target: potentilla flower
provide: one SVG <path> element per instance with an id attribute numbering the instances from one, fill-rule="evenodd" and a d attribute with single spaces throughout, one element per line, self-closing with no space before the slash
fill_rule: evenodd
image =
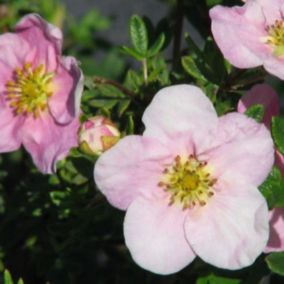
<path id="1" fill-rule="evenodd" d="M 79 112 L 80 102 L 83 86 L 83 76 L 74 57 L 61 57 L 62 39 L 62 33 L 58 28 L 43 20 L 38 14 L 28 14 L 17 24 L 15 33 L 7 33 L 0 36 L 0 133 L 1 137 L 0 146 L 0 153 L 17 150 L 22 144 L 31 155 L 36 166 L 44 173 L 50 173 L 55 171 L 56 161 L 65 157 L 69 151 L 71 147 L 77 146 L 77 133 L 79 126 Z"/>
<path id="2" fill-rule="evenodd" d="M 284 33 L 283 0 L 247 0 L 243 6 L 226 7 L 218 5 L 210 10 L 210 16 L 212 20 L 212 32 L 217 44 L 228 61 L 233 65 L 239 68 L 249 68 L 263 65 L 268 72 L 284 80 Z"/>
<path id="3" fill-rule="evenodd" d="M 115 126 L 112 121 L 103 116 L 96 116 L 90 118 L 83 123 L 80 128 L 79 135 L 79 141 L 80 149 L 84 152 L 88 154 L 95 155 L 99 155 L 113 146 L 119 140 L 120 134 L 119 130 Z"/>
<path id="4" fill-rule="evenodd" d="M 246 111 L 250 106 L 257 104 L 263 105 L 264 109 L 264 117 L 263 121 L 268 128 L 271 129 L 271 121 L 273 116 L 279 115 L 280 111 L 280 100 L 278 95 L 273 89 L 273 88 L 266 84 L 260 84 L 255 86 L 241 98 L 238 104 L 238 111 L 242 113 Z M 269 214 L 270 234 L 268 243 L 264 251 L 268 253 L 269 252 L 280 251 L 284 251 L 284 208 L 276 208 L 271 210 Z M 275 151 L 275 164 L 280 170 L 284 177 L 284 157 L 279 151 Z"/>
<path id="5" fill-rule="evenodd" d="M 143 115 L 143 119 L 146 129 L 142 136 L 134 135 L 123 138 L 113 147 L 100 156 L 95 167 L 94 176 L 98 187 L 113 206 L 127 211 L 124 223 L 124 233 L 126 244 L 134 260 L 145 269 L 161 274 L 175 273 L 193 261 L 197 255 L 205 261 L 218 267 L 230 269 L 237 269 L 250 265 L 264 249 L 268 239 L 268 211 L 266 202 L 257 188 L 266 178 L 274 162 L 274 154 L 273 143 L 269 132 L 265 126 L 240 113 L 231 113 L 218 118 L 215 109 L 210 101 L 199 88 L 189 85 L 178 85 L 165 88 L 157 93 Z"/>

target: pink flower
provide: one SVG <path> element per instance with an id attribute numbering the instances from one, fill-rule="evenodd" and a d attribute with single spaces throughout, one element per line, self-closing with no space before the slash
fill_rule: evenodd
<path id="1" fill-rule="evenodd" d="M 237 269 L 250 265 L 264 249 L 268 239 L 268 211 L 266 202 L 257 188 L 266 178 L 274 162 L 274 154 L 273 143 L 269 132 L 264 125 L 260 124 L 240 113 L 231 113 L 218 118 L 212 104 L 199 88 L 188 85 L 179 85 L 165 88 L 158 92 L 144 113 L 143 119 L 146 129 L 143 136 L 134 135 L 123 138 L 113 147 L 100 156 L 96 164 L 94 174 L 97 185 L 113 206 L 127 211 L 124 223 L 124 233 L 126 244 L 134 260 L 145 269 L 161 274 L 168 274 L 177 272 L 193 261 L 197 255 L 205 261 L 218 267 L 232 269 Z"/>
<path id="2" fill-rule="evenodd" d="M 218 5 L 210 10 L 210 16 L 212 20 L 212 32 L 217 44 L 228 61 L 235 66 L 239 68 L 249 68 L 263 65 L 268 72 L 284 80 L 284 70 L 283 66 L 284 62 L 284 13 L 284 4 L 283 0 L 247 0 L 243 6 L 225 7 Z"/>
<path id="3" fill-rule="evenodd" d="M 265 113 L 264 118 L 264 122 L 266 126 L 270 129 L 271 125 L 271 120 L 273 116 L 279 115 L 280 109 L 280 102 L 279 98 L 277 94 L 269 85 L 265 84 L 260 84 L 255 86 L 248 92 L 242 97 L 238 104 L 238 111 L 242 113 L 246 111 L 246 109 L 255 104 L 260 104 L 264 106 Z M 270 220 L 270 234 L 269 239 L 265 252 L 267 253 L 275 251 L 284 251 L 284 208 L 276 208 L 272 210 L 271 209 L 269 218 Z M 276 151 L 275 154 L 275 164 L 280 170 L 284 177 L 284 157 L 280 152 Z"/>
<path id="4" fill-rule="evenodd" d="M 79 136 L 79 142 L 81 150 L 88 154 L 95 155 L 99 155 L 113 146 L 119 139 L 120 133 L 113 123 L 105 117 L 101 116 L 96 116 L 90 118 L 83 123 L 80 129 Z"/>
<path id="5" fill-rule="evenodd" d="M 35 14 L 26 15 L 17 25 L 15 33 L 7 33 L 0 36 L 0 133 L 1 137 L 0 146 L 0 152 L 10 152 L 18 149 L 22 144 L 31 155 L 36 166 L 44 173 L 55 171 L 56 161 L 65 157 L 69 151 L 71 147 L 77 146 L 77 133 L 79 126 L 79 112 L 80 102 L 83 86 L 83 76 L 74 57 L 61 57 L 62 39 L 62 33 L 58 28 L 46 22 L 39 16 Z"/>

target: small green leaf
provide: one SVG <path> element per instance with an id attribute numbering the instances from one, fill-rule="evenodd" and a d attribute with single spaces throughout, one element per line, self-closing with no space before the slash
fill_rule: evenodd
<path id="1" fill-rule="evenodd" d="M 134 132 L 134 127 L 135 129 L 133 116 L 134 115 L 130 114 L 129 113 L 128 118 L 126 132 L 128 135 L 131 134 L 135 133 Z"/>
<path id="2" fill-rule="evenodd" d="M 124 112 L 125 114 L 125 112 L 129 106 L 131 101 L 129 100 L 131 99 L 123 99 L 125 100 L 120 100 L 118 103 L 117 107 L 118 109 L 118 114 L 120 118 Z"/>
<path id="3" fill-rule="evenodd" d="M 4 273 L 4 283 L 2 284 L 12 284 L 14 283 L 11 275 L 9 271 L 7 270 L 5 270 Z"/>
<path id="4" fill-rule="evenodd" d="M 259 188 L 262 193 L 266 199 L 270 208 L 275 207 L 283 207 L 284 205 L 284 180 L 280 171 L 278 168 L 274 167 L 266 180 Z"/>
<path id="5" fill-rule="evenodd" d="M 206 81 L 205 77 L 204 77 L 191 56 L 185 56 L 183 57 L 182 58 L 182 65 L 185 71 L 194 78 L 198 80 L 205 81 Z"/>
<path id="6" fill-rule="evenodd" d="M 154 56 L 159 53 L 159 52 L 162 48 L 164 45 L 165 41 L 166 37 L 165 39 L 165 35 L 163 32 L 154 43 L 149 50 L 147 54 L 147 57 L 151 57 Z"/>
<path id="7" fill-rule="evenodd" d="M 273 117 L 272 120 L 272 134 L 273 138 L 278 150 L 283 154 L 284 154 L 284 118 L 278 117 Z"/>
<path id="8" fill-rule="evenodd" d="M 131 56 L 140 61 L 145 57 L 137 51 L 132 48 L 130 48 L 126 46 L 122 46 L 121 49 L 122 52 L 127 55 Z"/>
<path id="9" fill-rule="evenodd" d="M 24 281 L 20 278 L 17 283 L 18 284 L 24 284 Z"/>
<path id="10" fill-rule="evenodd" d="M 142 18 L 137 15 L 135 15 L 131 17 L 130 22 L 130 38 L 133 46 L 136 51 L 145 57 L 146 57 L 148 46 L 148 36 L 146 26 Z"/>
<path id="11" fill-rule="evenodd" d="M 196 284 L 221 284 L 219 283 L 226 284 L 237 284 L 241 283 L 241 280 L 237 279 L 226 278 L 226 277 L 214 275 L 215 274 L 210 274 L 209 276 L 201 277 L 197 280 Z"/>
<path id="12" fill-rule="evenodd" d="M 280 275 L 284 276 L 284 252 L 279 252 L 275 253 L 272 253 L 265 258 L 266 261 L 271 271 Z"/>
<path id="13" fill-rule="evenodd" d="M 264 106 L 259 104 L 255 104 L 257 105 L 254 105 L 248 108 L 245 113 L 248 117 L 255 119 L 257 122 L 261 122 L 263 120 L 264 114 Z"/>
<path id="14" fill-rule="evenodd" d="M 89 100 L 89 105 L 96 108 L 103 108 L 108 110 L 111 109 L 117 104 L 118 100 L 116 99 L 94 99 L 90 101 Z"/>

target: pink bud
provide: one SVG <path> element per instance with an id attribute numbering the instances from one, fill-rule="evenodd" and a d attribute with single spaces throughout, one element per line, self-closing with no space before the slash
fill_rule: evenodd
<path id="1" fill-rule="evenodd" d="M 120 134 L 119 130 L 115 126 L 110 120 L 105 117 L 101 116 L 96 116 L 91 118 L 90 118 L 82 124 L 79 133 L 79 139 L 80 149 L 84 152 L 91 155 L 99 155 L 110 148 L 119 140 Z"/>

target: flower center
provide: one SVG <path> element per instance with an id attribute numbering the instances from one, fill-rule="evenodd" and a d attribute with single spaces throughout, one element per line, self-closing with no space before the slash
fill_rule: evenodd
<path id="1" fill-rule="evenodd" d="M 164 169 L 162 181 L 159 182 L 158 186 L 163 188 L 164 191 L 169 193 L 170 197 L 169 205 L 176 203 L 181 204 L 184 210 L 188 208 L 192 208 L 197 205 L 205 206 L 209 198 L 214 196 L 213 187 L 217 180 L 211 177 L 209 172 L 207 168 L 207 163 L 198 161 L 192 154 L 186 159 L 182 160 L 180 156 L 177 156 L 172 164 Z"/>
<path id="2" fill-rule="evenodd" d="M 36 119 L 40 114 L 41 112 L 47 109 L 47 104 L 48 100 L 52 95 L 52 89 L 51 82 L 54 75 L 53 73 L 47 73 L 43 64 L 40 65 L 33 69 L 31 63 L 26 63 L 22 69 L 16 67 L 14 80 L 9 81 L 6 83 L 7 93 L 7 99 L 10 103 L 10 107 L 14 108 L 16 114 L 18 115 L 22 114 L 25 115 L 32 114 Z"/>
<path id="3" fill-rule="evenodd" d="M 276 56 L 280 56 L 284 55 L 284 21 L 282 20 L 276 20 L 274 24 L 267 27 L 268 36 L 266 38 L 266 43 L 272 45 L 274 48 L 274 55 Z"/>

